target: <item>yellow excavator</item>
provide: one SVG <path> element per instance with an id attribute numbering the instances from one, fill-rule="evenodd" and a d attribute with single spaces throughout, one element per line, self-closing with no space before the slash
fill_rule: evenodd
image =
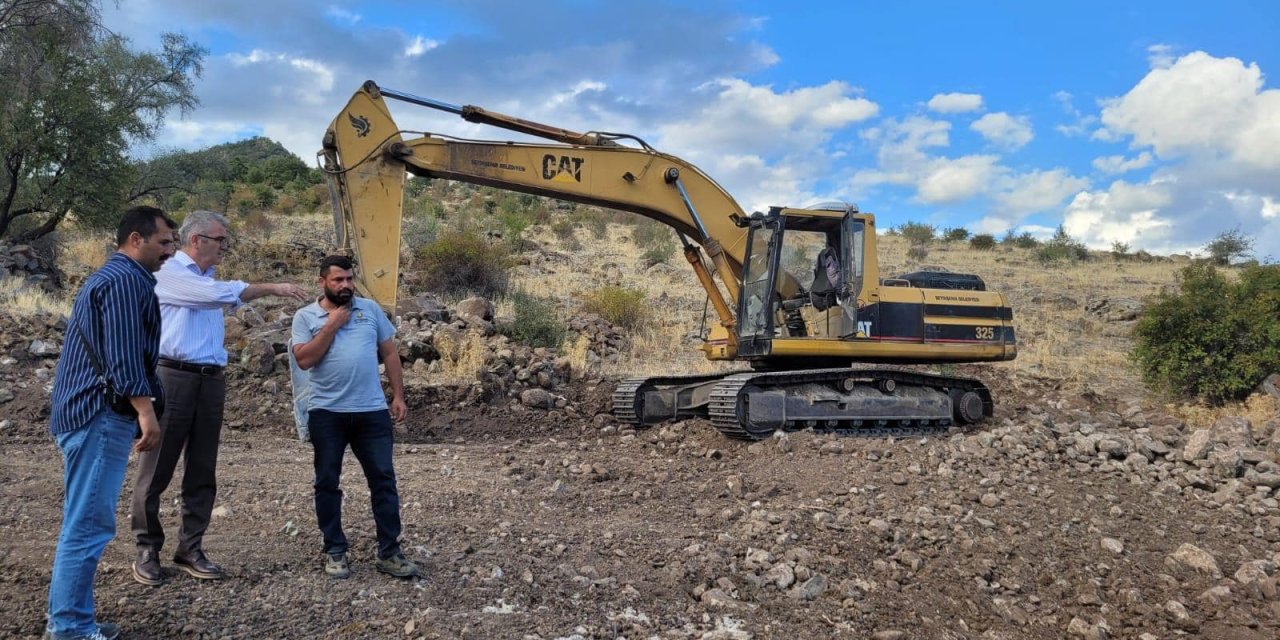
<path id="1" fill-rule="evenodd" d="M 357 91 L 327 129 L 319 155 L 332 195 L 338 244 L 356 258 L 358 289 L 390 311 L 396 304 L 404 188 L 407 174 L 466 182 L 635 213 L 672 227 L 717 317 L 700 348 L 710 360 L 749 362 L 749 371 L 633 378 L 621 381 L 612 399 L 616 418 L 640 426 L 693 416 L 705 417 L 726 436 L 754 441 L 780 430 L 811 428 L 855 435 L 902 436 L 934 433 L 956 424 L 971 424 L 993 414 L 993 398 L 984 383 L 972 378 L 925 373 L 889 365 L 1008 361 L 1017 355 L 1011 309 L 1002 293 L 988 291 L 979 276 L 925 271 L 886 278 L 879 270 L 874 216 L 845 203 L 747 213 L 715 181 L 687 161 L 656 150 L 635 135 L 597 131 L 578 133 L 470 106 L 459 106 L 382 87 L 369 80 Z M 547 142 L 476 140 L 399 129 L 389 112 L 388 99 L 453 113 L 464 119 L 551 141 Z"/>

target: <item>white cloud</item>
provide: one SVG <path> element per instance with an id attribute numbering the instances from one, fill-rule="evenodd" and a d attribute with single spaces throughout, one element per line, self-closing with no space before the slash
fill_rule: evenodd
<path id="1" fill-rule="evenodd" d="M 1168 253 L 1184 252 L 1192 247 L 1188 244 L 1180 243 L 1171 237 L 1173 226 L 1171 221 L 1159 215 L 1159 210 L 1173 201 L 1167 185 L 1157 184 L 1136 185 L 1117 180 L 1105 191 L 1079 193 L 1066 208 L 1063 224 L 1066 232 L 1093 248 L 1109 248 L 1114 242 L 1123 242 L 1133 247 Z"/>
<path id="2" fill-rule="evenodd" d="M 996 156 L 965 156 L 955 159 L 937 158 L 932 160 L 923 176 L 916 183 L 918 198 L 923 202 L 931 204 L 951 203 L 971 198 L 985 190 L 996 171 Z"/>
<path id="3" fill-rule="evenodd" d="M 1153 68 L 1167 68 L 1173 65 L 1175 58 L 1172 46 L 1165 44 L 1155 44 L 1147 47 L 1149 64 Z"/>
<path id="4" fill-rule="evenodd" d="M 354 25 L 358 23 L 362 20 L 362 15 L 337 6 L 330 6 L 325 11 L 325 15 L 333 18 L 349 25 Z"/>
<path id="5" fill-rule="evenodd" d="M 306 72 L 307 77 L 302 80 L 300 85 L 287 92 L 280 91 L 280 87 L 268 88 L 278 94 L 287 93 L 298 96 L 309 102 L 315 102 L 321 92 L 327 92 L 333 89 L 334 81 L 334 73 L 328 66 L 316 60 L 279 53 L 274 53 L 256 49 L 245 55 L 232 53 L 225 56 L 234 67 L 242 67 L 258 65 L 266 66 L 277 65 L 286 65 L 296 70 Z"/>
<path id="6" fill-rule="evenodd" d="M 1256 64 L 1246 65 L 1236 58 L 1219 58 L 1197 51 L 1182 57 L 1167 67 L 1155 68 L 1124 96 L 1105 101 L 1101 119 L 1109 134 L 1131 137 L 1134 147 L 1150 147 L 1161 160 L 1188 157 L 1207 159 L 1219 158 L 1271 171 L 1280 170 L 1280 155 L 1274 152 L 1280 145 L 1280 90 L 1262 90 L 1262 72 Z"/>
<path id="7" fill-rule="evenodd" d="M 970 128 L 992 143 L 1010 150 L 1016 150 L 1026 145 L 1034 137 L 1029 118 L 1022 116 L 1011 116 L 1005 112 L 988 113 L 971 124 Z"/>
<path id="8" fill-rule="evenodd" d="M 962 113 L 980 110 L 983 106 L 983 98 L 980 94 L 958 93 L 935 94 L 926 104 L 930 110 L 939 113 Z"/>
<path id="9" fill-rule="evenodd" d="M 707 83 L 701 89 L 707 99 L 699 108 L 682 119 L 659 125 L 660 138 L 665 148 L 680 149 L 693 153 L 754 154 L 764 156 L 786 155 L 826 141 L 834 130 L 868 119 L 878 113 L 878 105 L 864 98 L 847 96 L 854 90 L 843 82 L 835 82 L 778 93 L 768 86 L 757 86 L 736 78 L 726 78 Z"/>
<path id="10" fill-rule="evenodd" d="M 425 38 L 423 35 L 418 35 L 411 41 L 404 51 L 404 56 L 412 58 L 417 57 L 428 51 L 437 48 L 440 44 L 437 40 Z"/>
<path id="11" fill-rule="evenodd" d="M 1153 158 L 1149 152 L 1143 151 L 1137 157 L 1130 159 L 1122 155 L 1115 155 L 1096 158 L 1091 162 L 1094 168 L 1107 174 L 1119 174 L 1149 166 L 1152 162 Z"/>
<path id="12" fill-rule="evenodd" d="M 1059 205 L 1067 198 L 1077 193 L 1088 186 L 1088 181 L 1070 174 L 1062 168 L 1044 171 L 1036 170 L 1025 173 L 1003 175 L 995 186 L 994 200 L 1001 211 L 1024 215 L 1031 213 L 1051 210 Z"/>
<path id="13" fill-rule="evenodd" d="M 1084 136 L 1099 121 L 1096 116 L 1083 114 L 1074 105 L 1074 97 L 1069 92 L 1063 91 L 1053 93 L 1053 98 L 1061 104 L 1063 111 L 1072 121 L 1067 124 L 1060 124 L 1055 126 L 1055 130 L 1061 134 L 1070 137 Z"/>
<path id="14" fill-rule="evenodd" d="M 1262 197 L 1262 207 L 1260 213 L 1261 217 L 1265 219 L 1273 219 L 1280 215 L 1280 202 L 1270 197 Z"/>

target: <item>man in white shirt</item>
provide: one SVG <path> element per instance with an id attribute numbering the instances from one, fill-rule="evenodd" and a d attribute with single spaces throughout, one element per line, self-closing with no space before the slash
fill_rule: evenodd
<path id="1" fill-rule="evenodd" d="M 201 544 L 212 513 L 216 492 L 215 471 L 225 398 L 223 370 L 229 360 L 224 345 L 224 308 L 233 310 L 241 304 L 267 295 L 303 300 L 308 296 L 300 286 L 288 283 L 252 283 L 216 280 L 213 273 L 231 244 L 227 218 L 212 211 L 194 211 L 185 218 L 178 232 L 182 247 L 155 275 L 161 315 L 160 357 L 158 371 L 166 396 L 166 410 L 160 422 L 161 438 L 158 448 L 141 455 L 131 506 L 131 524 L 139 552 L 131 573 L 138 583 L 155 587 L 166 580 L 158 557 L 165 538 L 159 517 L 160 494 L 168 487 L 180 457 L 185 461 L 182 484 L 182 524 L 173 561 L 177 566 L 198 579 L 221 579 L 224 571 L 206 557 Z"/>

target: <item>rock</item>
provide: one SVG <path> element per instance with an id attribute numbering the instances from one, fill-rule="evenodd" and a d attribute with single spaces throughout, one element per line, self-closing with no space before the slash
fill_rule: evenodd
<path id="1" fill-rule="evenodd" d="M 276 363 L 276 355 L 270 340 L 259 338 L 248 340 L 240 356 L 240 364 L 250 374 L 261 376 L 269 375 L 274 371 Z"/>
<path id="2" fill-rule="evenodd" d="M 1272 373 L 1263 380 L 1257 389 L 1275 398 L 1280 399 L 1280 373 Z"/>
<path id="3" fill-rule="evenodd" d="M 493 307 L 490 301 L 484 297 L 476 296 L 460 301 L 456 308 L 458 315 L 465 320 L 473 319 L 484 322 L 491 322 L 493 319 Z"/>
<path id="4" fill-rule="evenodd" d="M 521 404 L 528 407 L 547 409 L 554 408 L 556 401 L 556 396 L 544 389 L 538 388 L 532 388 L 521 392 L 520 397 Z"/>
<path id="5" fill-rule="evenodd" d="M 1263 580 L 1276 571 L 1277 564 L 1269 560 L 1254 560 L 1242 564 L 1234 575 L 1235 580 L 1241 584 L 1246 585 Z"/>
<path id="6" fill-rule="evenodd" d="M 218 506 L 212 510 L 211 514 L 213 517 L 220 518 L 229 516 L 232 512 L 225 506 Z"/>
<path id="7" fill-rule="evenodd" d="M 61 350 L 57 342 L 51 340 L 47 341 L 38 339 L 32 341 L 28 347 L 27 352 L 32 355 L 38 357 L 57 357 Z"/>
<path id="8" fill-rule="evenodd" d="M 699 597 L 700 601 L 704 604 L 711 607 L 731 609 L 738 609 L 743 608 L 754 609 L 755 606 L 740 601 L 733 598 L 719 588 L 715 588 L 704 591 Z"/>
<path id="9" fill-rule="evenodd" d="M 771 568 L 765 576 L 766 580 L 780 589 L 784 590 L 792 586 L 795 582 L 795 576 L 794 571 L 788 563 L 779 563 Z"/>
<path id="10" fill-rule="evenodd" d="M 0 404 L 6 403 L 12 401 L 15 397 L 14 393 L 7 388 L 0 388 Z"/>
<path id="11" fill-rule="evenodd" d="M 909 635 L 904 631 L 896 629 L 887 629 L 885 630 L 880 630 L 873 633 L 872 640 L 905 640 Z"/>
<path id="12" fill-rule="evenodd" d="M 1114 538 L 1102 538 L 1101 543 L 1100 542 L 1102 548 L 1114 554 L 1118 555 L 1124 553 L 1124 546 L 1122 541 Z"/>
<path id="13" fill-rule="evenodd" d="M 828 585 L 828 579 L 822 574 L 816 574 L 807 580 L 802 584 L 794 588 L 789 594 L 792 598 L 806 601 L 815 599 L 827 589 Z"/>
<path id="14" fill-rule="evenodd" d="M 1214 557 L 1202 549 L 1189 543 L 1183 543 L 1174 553 L 1169 555 L 1167 559 L 1172 561 L 1174 565 L 1184 567 L 1215 578 L 1222 578 L 1222 573 Z"/>
<path id="15" fill-rule="evenodd" d="M 1197 460 L 1205 458 L 1213 444 L 1213 433 L 1208 429 L 1201 429 L 1193 432 L 1188 436 L 1182 452 L 1182 459 L 1187 462 L 1191 462 Z"/>

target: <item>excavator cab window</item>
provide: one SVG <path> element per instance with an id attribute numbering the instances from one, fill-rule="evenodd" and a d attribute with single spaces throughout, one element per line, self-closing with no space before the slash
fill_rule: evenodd
<path id="1" fill-rule="evenodd" d="M 773 292 L 775 256 L 778 248 L 775 241 L 778 236 L 779 222 L 777 218 L 760 222 L 753 222 L 749 231 L 747 260 L 744 268 L 739 315 L 739 335 L 743 338 L 757 337 L 767 339 L 773 336 L 774 330 L 773 312 L 774 308 Z"/>

